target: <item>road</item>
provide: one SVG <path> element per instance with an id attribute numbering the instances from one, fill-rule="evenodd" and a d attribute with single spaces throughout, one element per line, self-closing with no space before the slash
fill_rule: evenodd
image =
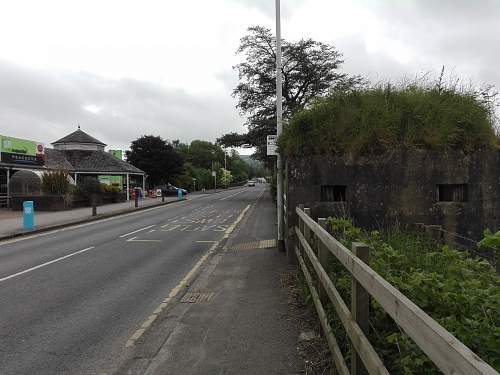
<path id="1" fill-rule="evenodd" d="M 255 187 L 245 187 L 216 194 L 193 196 L 184 201 L 161 207 L 20 239 L 0 243 L 0 374 L 99 374 L 115 366 L 123 354 L 125 344 L 148 316 L 212 246 L 222 239 L 243 210 L 257 200 L 265 190 L 260 184 Z"/>

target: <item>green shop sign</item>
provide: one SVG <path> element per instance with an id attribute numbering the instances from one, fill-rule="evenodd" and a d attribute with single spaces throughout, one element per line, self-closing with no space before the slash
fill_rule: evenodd
<path id="1" fill-rule="evenodd" d="M 44 152 L 45 150 L 43 144 L 38 142 L 0 135 L 0 162 L 5 163 L 12 164 L 35 165 L 41 166 L 45 164 Z"/>
<path id="2" fill-rule="evenodd" d="M 98 179 L 101 184 L 104 184 L 112 186 L 116 186 L 122 188 L 123 186 L 123 177 L 121 176 L 100 175 L 99 175 Z"/>

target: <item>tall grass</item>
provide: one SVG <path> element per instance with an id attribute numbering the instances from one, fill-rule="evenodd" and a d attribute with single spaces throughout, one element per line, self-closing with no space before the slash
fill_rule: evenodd
<path id="1" fill-rule="evenodd" d="M 495 131 L 495 95 L 490 88 L 478 90 L 453 83 L 444 84 L 441 77 L 438 81 L 429 83 L 423 81 L 405 82 L 395 85 L 388 83 L 365 87 L 360 87 L 347 91 L 332 92 L 328 97 L 319 99 L 309 108 L 300 112 L 292 118 L 279 141 L 280 148 L 289 156 L 298 156 L 314 154 L 349 153 L 356 155 L 381 153 L 400 146 L 434 149 L 453 148 L 469 152 L 483 148 L 493 148 L 498 146 L 499 139 Z"/>

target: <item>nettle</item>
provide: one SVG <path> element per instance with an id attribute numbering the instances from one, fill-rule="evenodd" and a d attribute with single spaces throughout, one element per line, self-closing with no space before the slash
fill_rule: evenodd
<path id="1" fill-rule="evenodd" d="M 496 369 L 500 371 L 500 280 L 494 268 L 486 261 L 470 258 L 466 252 L 440 245 L 425 237 L 412 233 L 395 230 L 382 233 L 376 231 L 368 232 L 356 227 L 347 219 L 329 218 L 327 223 L 329 231 L 349 249 L 354 241 L 366 243 L 370 248 L 370 266 L 472 350 Z M 440 372 L 418 347 L 394 322 L 378 303 L 372 299 L 370 317 L 370 340 L 391 373 L 406 374 L 439 374 Z M 350 302 L 351 276 L 339 262 L 332 259 L 327 271 L 346 302 Z M 328 306 L 327 310 L 337 338 L 347 359 L 351 356 L 347 337 L 332 306 Z M 488 238 L 486 246 L 492 247 L 492 242 L 500 240 L 500 231 Z"/>

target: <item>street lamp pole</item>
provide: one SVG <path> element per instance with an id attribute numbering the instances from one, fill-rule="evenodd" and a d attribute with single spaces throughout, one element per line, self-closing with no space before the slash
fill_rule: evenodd
<path id="1" fill-rule="evenodd" d="M 276 0 L 276 103 L 277 125 L 277 137 L 279 138 L 282 133 L 283 126 L 282 121 L 282 62 L 281 39 L 281 28 L 280 5 L 280 0 Z M 284 230 L 283 226 L 284 222 L 283 213 L 283 161 L 281 153 L 280 151 L 277 155 L 277 196 L 278 236 L 278 246 L 279 250 L 284 251 Z"/>

